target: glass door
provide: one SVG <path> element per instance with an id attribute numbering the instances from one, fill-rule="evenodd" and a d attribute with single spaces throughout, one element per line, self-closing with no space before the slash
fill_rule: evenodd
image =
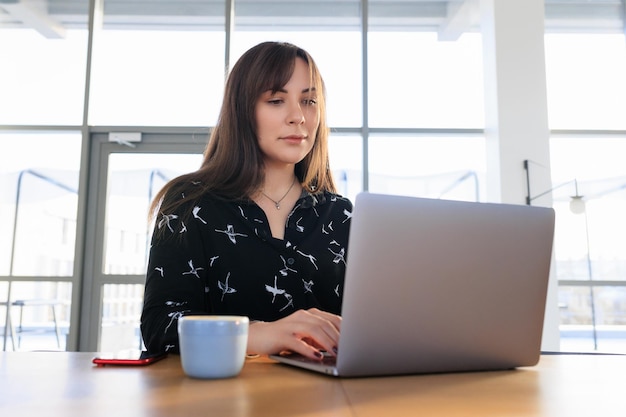
<path id="1" fill-rule="evenodd" d="M 149 222 L 149 206 L 154 196 L 166 182 L 181 174 L 196 170 L 200 165 L 207 136 L 206 131 L 199 135 L 195 133 L 153 134 L 134 132 L 130 137 L 140 138 L 140 142 L 117 140 L 125 135 L 117 133 L 97 133 L 92 136 L 92 171 L 90 189 L 95 193 L 89 197 L 89 213 L 93 213 L 95 222 L 87 228 L 87 247 L 84 265 L 86 276 L 83 292 L 83 299 L 87 304 L 88 314 L 81 320 L 81 349 L 111 352 L 142 347 L 139 327 L 148 251 L 152 228 Z"/>

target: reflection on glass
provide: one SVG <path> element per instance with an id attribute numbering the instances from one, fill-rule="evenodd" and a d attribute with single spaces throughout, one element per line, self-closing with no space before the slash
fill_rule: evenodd
<path id="1" fill-rule="evenodd" d="M 551 143 L 551 163 L 553 182 L 557 184 L 572 179 L 576 179 L 579 191 L 586 203 L 585 215 L 576 215 L 569 212 L 568 202 L 573 190 L 559 189 L 553 192 L 554 207 L 557 213 L 555 248 L 558 278 L 562 280 L 580 279 L 609 280 L 626 280 L 626 224 L 623 220 L 623 214 L 626 210 L 626 167 L 623 162 L 623 155 L 626 155 L 626 138 L 552 138 Z M 587 266 L 588 261 L 591 265 L 591 278 Z"/>
<path id="2" fill-rule="evenodd" d="M 590 287 L 570 287 L 563 283 L 558 287 L 561 310 L 561 329 L 562 343 L 572 349 L 593 350 L 615 350 L 621 338 L 621 353 L 626 351 L 626 286 L 618 287 L 610 284 L 626 282 L 626 223 L 623 216 L 626 211 L 626 168 L 623 163 L 623 157 L 626 153 L 626 138 L 577 138 L 551 138 L 551 163 L 553 183 L 558 184 L 575 178 L 579 191 L 586 203 L 584 214 L 573 214 L 569 209 L 569 200 L 573 190 L 555 189 L 552 194 L 556 216 L 555 241 L 554 246 L 556 275 L 559 281 L 591 281 Z"/>
<path id="3" fill-rule="evenodd" d="M 561 336 L 561 349 L 567 351 L 590 351 L 595 350 L 609 352 L 626 352 L 626 287 L 607 286 L 603 287 L 581 287 L 561 286 L 559 290 L 559 303 L 561 318 L 560 332 Z"/>
<path id="4" fill-rule="evenodd" d="M 8 256 L 0 256 L 0 274 L 5 275 L 38 276 L 71 276 L 73 272 L 74 251 L 76 230 L 78 175 L 80 156 L 80 134 L 74 133 L 9 134 L 0 134 L 0 145 L 5 151 L 0 154 L 0 215 L 3 220 L 0 224 L 0 250 Z"/>
<path id="5" fill-rule="evenodd" d="M 2 328 L 2 332 L 3 338 L 8 341 L 6 342 L 3 341 L 3 345 L 0 345 L 0 348 L 6 349 L 9 341 L 6 339 L 9 336 L 6 332 L 7 316 L 6 318 L 7 307 L 6 309 L 7 304 L 6 303 L 8 299 L 8 292 L 9 282 L 4 282 L 0 281 L 0 327 Z"/>
<path id="6" fill-rule="evenodd" d="M 6 317 L 6 306 L 2 314 L 2 328 L 8 322 L 8 331 L 3 332 L 3 347 L 7 350 L 20 350 L 24 351 L 41 350 L 65 350 L 70 318 L 70 307 L 72 286 L 70 282 L 13 282 L 11 290 L 10 317 Z M 9 292 L 0 292 L 4 304 Z"/>
<path id="7" fill-rule="evenodd" d="M 98 350 L 106 352 L 116 352 L 124 350 L 137 350 L 142 348 L 142 342 L 139 329 L 139 323 L 143 301 L 143 296 L 144 286 L 139 284 L 107 284 L 103 286 L 103 300 L 101 316 L 102 322 L 100 331 L 99 344 Z"/>
<path id="8" fill-rule="evenodd" d="M 200 167 L 202 155 L 168 154 L 117 154 L 110 154 L 107 189 L 103 270 L 104 274 L 119 274 L 124 275 L 145 274 L 148 246 L 152 227 L 148 222 L 148 211 L 151 200 L 166 182 L 181 174 L 193 171 Z"/>
<path id="9" fill-rule="evenodd" d="M 484 138 L 451 138 L 441 137 L 431 138 L 395 136 L 386 137 L 371 136 L 369 146 L 369 188 L 372 192 L 469 201 L 480 201 L 484 191 L 484 174 L 486 167 Z"/>
<path id="10" fill-rule="evenodd" d="M 555 248 L 557 275 L 560 280 L 609 280 L 626 281 L 626 241 L 624 237 L 626 226 L 623 221 L 623 214 L 626 209 L 626 186 L 624 191 L 613 196 L 595 199 L 590 198 L 585 204 L 585 213 L 575 215 L 571 212 L 567 201 L 555 200 L 553 207 L 556 211 Z"/>

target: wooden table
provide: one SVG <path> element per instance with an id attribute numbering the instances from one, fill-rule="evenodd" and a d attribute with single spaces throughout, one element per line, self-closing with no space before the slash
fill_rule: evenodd
<path id="1" fill-rule="evenodd" d="M 538 366 L 509 371 L 346 379 L 339 379 L 287 367 L 262 358 L 247 361 L 241 374 L 235 378 L 220 380 L 197 380 L 184 376 L 178 356 L 172 356 L 147 367 L 95 367 L 90 363 L 94 353 L 50 352 L 0 352 L 0 416 L 79 417 L 165 416 L 169 417 L 212 416 L 368 416 L 377 417 L 410 416 L 555 416 L 626 416 L 626 356 L 612 355 L 543 355 Z"/>

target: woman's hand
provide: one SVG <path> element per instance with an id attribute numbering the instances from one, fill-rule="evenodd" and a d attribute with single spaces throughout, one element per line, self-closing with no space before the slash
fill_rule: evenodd
<path id="1" fill-rule="evenodd" d="M 284 351 L 296 352 L 312 359 L 321 360 L 323 356 L 320 350 L 326 350 L 330 355 L 335 355 L 339 340 L 339 335 L 342 317 L 314 308 L 308 310 L 299 310 L 284 318 L 273 322 L 256 322 L 250 324 L 247 350 L 249 354 L 275 354 Z"/>

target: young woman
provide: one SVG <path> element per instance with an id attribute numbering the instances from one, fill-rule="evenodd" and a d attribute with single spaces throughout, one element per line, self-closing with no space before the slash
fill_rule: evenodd
<path id="1" fill-rule="evenodd" d="M 306 51 L 289 43 L 264 42 L 248 50 L 233 67 L 227 80 L 221 113 L 208 143 L 200 169 L 172 180 L 157 195 L 152 207 L 155 225 L 147 274 L 141 330 L 148 351 L 178 351 L 177 321 L 181 316 L 198 314 L 243 315 L 250 317 L 248 354 L 270 354 L 288 350 L 319 360 L 324 350 L 332 354 L 337 348 L 341 323 L 340 310 L 352 203 L 337 194 L 329 166 L 324 84 L 316 64 Z"/>

